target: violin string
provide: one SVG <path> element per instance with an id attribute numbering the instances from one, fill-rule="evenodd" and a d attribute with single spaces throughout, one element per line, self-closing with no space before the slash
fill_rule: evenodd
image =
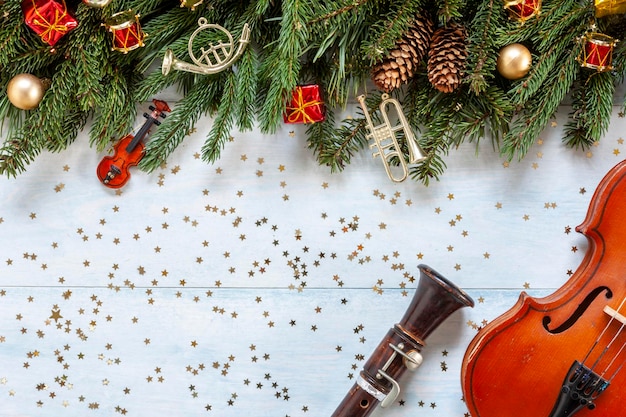
<path id="1" fill-rule="evenodd" d="M 604 348 L 593 364 L 590 369 L 593 371 L 600 361 L 609 350 L 617 338 L 622 332 L 623 329 L 624 331 L 624 324 L 622 324 L 611 340 Z M 606 368 L 603 372 L 603 373 L 606 372 Z"/>
<path id="2" fill-rule="evenodd" d="M 612 315 L 611 317 L 600 334 L 591 347 L 588 351 L 581 363 L 583 366 L 591 354 L 597 346 L 604 335 L 608 330 L 615 319 Z M 621 310 L 622 307 L 626 301 L 626 297 L 622 299 L 617 311 Z M 602 357 L 608 348 L 608 345 L 600 355 L 600 359 Z M 594 365 L 589 369 L 593 370 L 597 363 L 599 359 L 594 362 Z M 623 329 L 623 324 L 622 327 Z"/>
<path id="3" fill-rule="evenodd" d="M 626 341 L 624 341 L 621 346 L 618 352 L 616 353 L 607 366 L 605 372 L 608 371 L 613 364 L 621 354 L 624 350 L 626 347 Z M 620 372 L 624 365 L 624 361 L 622 361 L 614 372 L 611 376 L 608 381 L 612 381 L 615 376 Z M 619 332 L 618 330 L 618 334 L 622 332 L 622 331 L 626 325 L 626 323 L 622 322 L 622 327 L 621 325 Z M 619 309 L 618 307 L 618 311 L 619 313 Z"/>
<path id="4" fill-rule="evenodd" d="M 622 332 L 625 326 L 624 322 L 609 343 L 605 348 L 600 356 L 596 361 L 595 365 L 604 355 Z M 603 377 L 606 372 L 608 371 L 619 355 L 623 351 L 625 344 L 623 343 L 621 347 L 616 354 L 612 358 L 609 363 L 602 372 L 600 376 Z"/>
<path id="5" fill-rule="evenodd" d="M 622 361 L 615 371 L 608 380 L 608 382 L 611 382 L 616 375 L 620 372 L 624 365 L 624 361 Z M 616 354 L 607 368 L 607 371 L 613 363 L 624 349 L 626 346 L 626 342 L 624 343 L 623 343 L 618 353 Z"/>

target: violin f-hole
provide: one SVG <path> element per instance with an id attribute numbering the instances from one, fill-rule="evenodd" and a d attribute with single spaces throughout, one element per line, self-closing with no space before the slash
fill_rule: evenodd
<path id="1" fill-rule="evenodd" d="M 552 334 L 558 334 L 567 330 L 576 323 L 578 319 L 582 316 L 592 303 L 602 292 L 606 292 L 605 296 L 608 300 L 612 298 L 613 294 L 610 288 L 606 286 L 600 286 L 591 291 L 579 305 L 572 315 L 559 326 L 553 329 L 548 328 L 552 320 L 548 315 L 544 316 L 543 321 L 542 319 L 544 329 Z"/>

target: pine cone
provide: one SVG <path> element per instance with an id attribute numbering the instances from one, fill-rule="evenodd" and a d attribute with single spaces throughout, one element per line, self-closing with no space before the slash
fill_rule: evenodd
<path id="1" fill-rule="evenodd" d="M 388 56 L 378 63 L 372 68 L 372 80 L 382 91 L 389 92 L 396 88 L 400 87 L 402 83 L 407 83 L 413 76 L 415 71 L 422 59 L 426 57 L 431 38 L 434 30 L 434 24 L 428 15 L 422 15 L 417 17 L 409 29 L 397 43 L 395 48 L 389 52 Z"/>
<path id="2" fill-rule="evenodd" d="M 461 25 L 455 24 L 450 25 L 450 26 L 439 28 L 434 32 L 428 56 L 428 77 L 433 87 L 442 92 L 447 93 L 453 92 L 460 85 L 468 53 L 466 47 L 467 37 L 465 28 Z"/>

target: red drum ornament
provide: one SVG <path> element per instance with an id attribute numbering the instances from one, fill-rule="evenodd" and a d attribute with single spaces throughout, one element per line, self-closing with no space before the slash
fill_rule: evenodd
<path id="1" fill-rule="evenodd" d="M 77 20 L 70 14 L 64 1 L 46 0 L 25 0 L 22 4 L 22 8 L 26 25 L 36 32 L 43 41 L 53 46 L 67 33 L 78 26 Z"/>
<path id="2" fill-rule="evenodd" d="M 113 36 L 113 45 L 112 49 L 119 51 L 125 54 L 130 51 L 144 46 L 144 40 L 146 35 L 141 28 L 139 21 L 139 14 L 135 14 L 134 10 L 129 10 L 121 12 L 115 13 L 106 21 L 105 25 Z"/>
<path id="3" fill-rule="evenodd" d="M 521 22 L 522 24 L 527 20 L 531 18 L 539 15 L 541 11 L 542 0 L 511 0 L 507 1 L 505 0 L 504 7 L 508 12 L 510 17 Z"/>
<path id="4" fill-rule="evenodd" d="M 593 32 L 589 32 L 582 37 L 582 49 L 581 54 L 578 59 L 582 66 L 586 68 L 596 69 L 599 72 L 604 72 L 612 70 L 612 60 L 613 50 L 617 40 L 605 34 Z"/>

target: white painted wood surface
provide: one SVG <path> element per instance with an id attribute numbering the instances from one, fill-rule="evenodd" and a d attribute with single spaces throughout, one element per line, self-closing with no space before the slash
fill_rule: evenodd
<path id="1" fill-rule="evenodd" d="M 317 164 L 306 146 L 303 127 L 286 126 L 274 136 L 236 132 L 217 163 L 209 166 L 197 157 L 212 120 L 205 118 L 163 168 L 150 175 L 135 170 L 121 195 L 100 185 L 94 171 L 102 155 L 97 155 L 83 135 L 65 153 L 41 155 L 23 176 L 0 181 L 0 416 L 243 416 L 265 417 L 330 416 L 350 387 L 360 368 L 391 325 L 400 319 L 414 293 L 419 263 L 427 264 L 464 289 L 476 300 L 476 308 L 458 311 L 428 339 L 423 366 L 403 380 L 400 401 L 375 416 L 410 416 L 465 417 L 459 377 L 463 353 L 478 327 L 512 307 L 522 289 L 534 296 L 547 295 L 563 284 L 580 263 L 586 249 L 586 239 L 573 230 L 584 218 L 594 189 L 606 172 L 622 159 L 625 121 L 615 113 L 609 134 L 588 153 L 566 149 L 560 142 L 560 134 L 568 108 L 564 108 L 524 160 L 506 165 L 485 140 L 476 156 L 474 144 L 467 144 L 449 154 L 445 176 L 428 187 L 409 181 L 397 185 L 388 180 L 379 161 L 364 150 L 342 174 L 331 174 Z"/>

